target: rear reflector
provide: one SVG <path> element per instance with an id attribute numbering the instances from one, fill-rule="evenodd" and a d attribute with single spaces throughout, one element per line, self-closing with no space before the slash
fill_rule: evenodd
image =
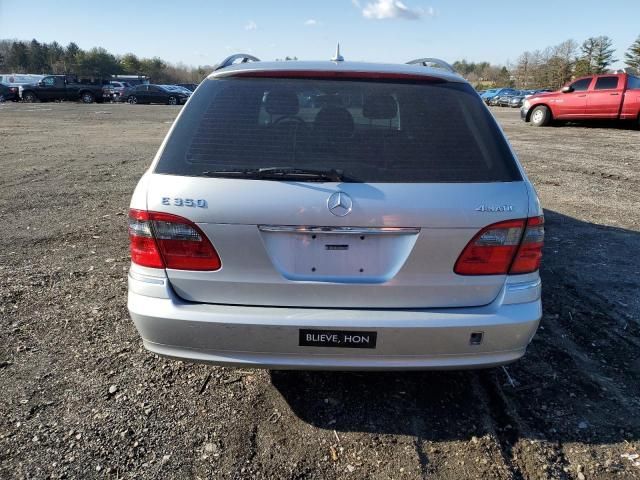
<path id="1" fill-rule="evenodd" d="M 222 266 L 218 255 L 211 243 L 200 229 L 192 222 L 182 217 L 165 213 L 131 209 L 129 215 L 129 231 L 131 258 L 134 263 L 145 267 L 204 271 L 217 270 Z"/>
<path id="2" fill-rule="evenodd" d="M 544 234 L 543 217 L 536 217 L 527 219 L 510 220 L 490 225 L 484 228 L 468 243 L 455 264 L 454 272 L 460 275 L 496 275 L 529 273 L 538 269 L 540 264 Z"/>

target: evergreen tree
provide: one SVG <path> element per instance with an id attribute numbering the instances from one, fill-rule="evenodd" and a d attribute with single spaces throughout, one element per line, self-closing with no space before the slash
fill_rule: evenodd
<path id="1" fill-rule="evenodd" d="M 46 51 L 42 44 L 40 44 L 35 38 L 30 42 L 29 49 L 29 54 L 28 69 L 30 73 L 48 73 L 48 70 L 46 60 Z"/>
<path id="2" fill-rule="evenodd" d="M 635 69 L 640 74 L 640 35 L 634 43 L 630 46 L 628 50 L 625 54 L 625 63 L 630 67 Z"/>
<path id="3" fill-rule="evenodd" d="M 81 52 L 81 50 L 77 44 L 71 41 L 65 49 L 63 57 L 64 68 L 67 74 L 68 73 L 72 72 L 76 66 L 77 62 L 77 57 Z"/>
<path id="4" fill-rule="evenodd" d="M 23 42 L 14 42 L 11 46 L 8 57 L 5 62 L 9 70 L 17 72 L 23 72 L 28 69 L 29 61 L 29 51 L 27 45 Z"/>
<path id="5" fill-rule="evenodd" d="M 583 61 L 581 65 L 586 70 L 585 74 L 598 74 L 605 73 L 610 65 L 616 61 L 614 57 L 615 50 L 613 47 L 613 43 L 612 39 L 606 36 L 600 36 L 596 37 L 591 37 L 584 41 L 581 47 L 582 55 L 579 59 Z"/>
<path id="6" fill-rule="evenodd" d="M 575 62 L 574 69 L 574 77 L 580 77 L 590 75 L 592 71 L 592 68 L 587 59 L 581 58 Z"/>
<path id="7" fill-rule="evenodd" d="M 127 53 L 120 60 L 120 65 L 124 73 L 129 74 L 139 74 L 141 66 L 140 61 L 137 56 L 131 53 Z"/>
<path id="8" fill-rule="evenodd" d="M 142 59 L 140 62 L 140 73 L 147 76 L 151 78 L 153 82 L 160 83 L 170 83 L 170 79 L 165 75 L 166 63 L 159 58 L 155 57 L 151 59 Z"/>
<path id="9" fill-rule="evenodd" d="M 104 77 L 120 73 L 120 65 L 115 56 L 106 51 L 104 48 L 93 48 L 86 52 L 82 52 L 76 55 L 77 65 L 75 73 L 93 77 Z"/>
<path id="10" fill-rule="evenodd" d="M 55 41 L 48 45 L 47 58 L 47 63 L 52 73 L 64 73 L 65 68 L 63 63 L 64 49 L 58 42 Z"/>
<path id="11" fill-rule="evenodd" d="M 613 40 L 606 36 L 601 36 L 597 38 L 596 46 L 593 59 L 594 73 L 599 74 L 606 73 L 609 66 L 618 60 L 614 58 L 615 50 L 613 47 Z"/>
<path id="12" fill-rule="evenodd" d="M 584 41 L 581 46 L 581 51 L 582 53 L 578 60 L 580 63 L 581 70 L 580 75 L 588 75 L 593 73 L 594 58 L 596 46 L 597 41 L 595 37 L 590 37 Z"/>

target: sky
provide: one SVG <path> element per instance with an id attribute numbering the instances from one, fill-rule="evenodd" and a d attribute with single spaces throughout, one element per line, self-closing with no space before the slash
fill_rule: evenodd
<path id="1" fill-rule="evenodd" d="M 250 53 L 264 60 L 296 56 L 300 59 L 319 60 L 332 58 L 338 40 L 346 60 L 389 62 L 402 62 L 421 57 L 437 57 L 451 62 L 462 59 L 503 64 L 514 62 L 523 51 L 540 49 L 571 39 L 581 42 L 589 36 L 608 35 L 613 39 L 617 58 L 622 60 L 624 52 L 640 34 L 640 0 L 621 0 L 569 2 L 538 0 L 534 2 L 475 0 L 249 0 L 213 1 L 179 0 L 101 1 L 79 0 L 0 0 L 0 37 L 50 42 L 55 40 L 64 45 L 74 40 L 84 50 L 98 45 L 116 54 L 133 53 L 142 57 L 156 56 L 173 63 L 181 62 L 187 65 L 212 65 L 234 52 Z M 623 66 L 620 60 L 614 66 Z"/>

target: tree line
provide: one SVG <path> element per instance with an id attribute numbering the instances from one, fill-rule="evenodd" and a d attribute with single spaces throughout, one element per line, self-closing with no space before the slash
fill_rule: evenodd
<path id="1" fill-rule="evenodd" d="M 115 55 L 100 47 L 84 50 L 72 42 L 65 47 L 56 42 L 42 43 L 34 39 L 29 42 L 14 40 L 0 40 L 0 70 L 7 73 L 72 74 L 95 77 L 107 77 L 114 74 L 147 75 L 156 83 L 198 83 L 213 70 L 213 66 L 188 67 L 182 64 L 173 65 L 159 58 L 140 58 L 133 54 Z M 469 62 L 462 60 L 454 62 L 453 67 L 473 84 L 479 87 L 489 85 L 522 88 L 558 88 L 574 77 L 608 71 L 610 66 L 616 62 L 612 39 L 606 36 L 589 37 L 581 45 L 573 40 L 567 40 L 557 45 L 540 50 L 522 52 L 515 63 L 504 66 L 492 65 L 488 62 Z M 625 64 L 640 74 L 640 35 L 624 55 Z M 284 60 L 297 60 L 287 56 Z"/>
<path id="2" fill-rule="evenodd" d="M 491 65 L 487 62 L 469 63 L 463 60 L 454 63 L 453 67 L 472 83 L 478 86 L 488 85 L 507 86 L 524 89 L 535 88 L 559 88 L 573 78 L 586 75 L 605 73 L 610 70 L 611 65 L 617 61 L 612 39 L 606 36 L 589 37 L 581 45 L 571 39 L 541 50 L 523 52 L 514 64 L 503 66 Z M 624 55 L 625 65 L 640 74 L 640 35 Z"/>
<path id="3" fill-rule="evenodd" d="M 73 42 L 64 47 L 57 42 L 42 43 L 34 39 L 29 42 L 14 40 L 0 40 L 0 70 L 9 73 L 54 74 L 73 74 L 90 77 L 108 77 L 115 74 L 147 75 L 156 83 L 198 83 L 214 69 L 210 66 L 190 67 L 181 64 L 173 65 L 157 57 L 151 58 L 140 58 L 133 54 L 115 55 L 100 47 L 84 50 Z"/>

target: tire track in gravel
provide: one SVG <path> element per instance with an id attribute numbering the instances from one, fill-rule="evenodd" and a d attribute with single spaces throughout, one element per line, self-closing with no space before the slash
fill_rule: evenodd
<path id="1" fill-rule="evenodd" d="M 483 419 L 483 425 L 496 443 L 500 450 L 502 459 L 512 479 L 520 480 L 524 478 L 520 467 L 515 460 L 513 449 L 519 437 L 519 431 L 518 424 L 511 414 L 507 411 L 506 403 L 498 392 L 495 376 L 491 376 L 484 371 L 472 377 L 472 387 L 475 396 L 479 401 L 486 415 Z"/>
<path id="2" fill-rule="evenodd" d="M 531 445 L 534 452 L 527 451 L 526 446 L 528 439 L 535 438 L 536 434 L 518 414 L 518 407 L 510 399 L 506 397 L 498 380 L 496 371 L 485 371 L 479 373 L 474 379 L 474 389 L 486 412 L 487 426 L 495 438 L 501 450 L 503 459 L 513 480 L 521 480 L 538 477 L 542 471 L 546 478 L 556 478 L 560 479 L 569 478 L 563 469 L 568 463 L 558 445 L 551 445 L 542 439 Z"/>

